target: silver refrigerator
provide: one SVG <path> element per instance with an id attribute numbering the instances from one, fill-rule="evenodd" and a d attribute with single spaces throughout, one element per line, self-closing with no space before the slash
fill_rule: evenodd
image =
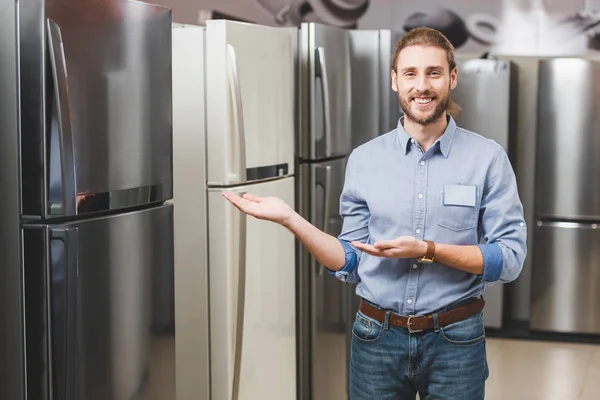
<path id="1" fill-rule="evenodd" d="M 0 171 L 8 169 L 20 179 L 3 190 L 19 194 L 18 207 L 2 208 L 2 222 L 19 220 L 20 237 L 2 270 L 12 278 L 10 295 L 18 294 L 22 301 L 3 306 L 2 321 L 16 322 L 15 313 L 19 312 L 20 338 L 4 333 L 2 340 L 11 340 L 13 362 L 23 365 L 22 391 L 1 398 L 41 400 L 47 399 L 92 400 L 146 399 L 156 391 L 161 398 L 174 398 L 173 231 L 173 208 L 165 202 L 172 198 L 171 10 L 135 1 L 115 0 L 20 0 L 18 14 L 1 26 L 3 37 L 13 35 L 18 28 L 18 95 L 20 112 L 19 127 L 4 133 Z M 14 164 L 14 142 L 20 143 L 20 163 Z M 23 251 L 20 259 L 14 252 Z"/>
<path id="2" fill-rule="evenodd" d="M 399 117 L 399 107 L 396 95 L 391 89 L 390 66 L 396 36 L 389 31 L 350 31 L 318 24 L 302 24 L 298 32 L 297 58 L 298 128 L 298 175 L 297 207 L 302 215 L 317 227 L 334 236 L 341 234 L 342 220 L 339 214 L 339 202 L 344 183 L 347 159 L 352 149 L 379 135 L 395 128 Z M 348 382 L 350 349 L 354 316 L 358 308 L 358 298 L 355 294 L 355 285 L 339 281 L 322 267 L 303 247 L 299 245 L 298 250 L 298 331 L 299 382 L 298 399 L 348 399 Z"/>
<path id="3" fill-rule="evenodd" d="M 388 30 L 349 30 L 350 40 L 352 88 L 352 147 L 355 148 L 382 134 L 386 133 L 396 128 L 401 111 L 397 93 L 392 90 L 391 67 L 396 45 L 402 34 Z"/>
<path id="4" fill-rule="evenodd" d="M 340 235 L 342 222 L 339 212 L 339 200 L 343 187 L 347 158 L 352 149 L 351 126 L 352 115 L 350 41 L 348 31 L 338 28 L 312 23 L 305 23 L 299 28 L 297 65 L 298 73 L 298 85 L 297 96 L 299 103 L 297 156 L 298 160 L 297 208 L 303 216 L 320 229 L 334 236 Z M 349 333 L 352 323 L 351 300 L 355 286 L 340 281 L 326 271 L 303 247 L 298 246 L 298 333 L 299 380 L 298 399 L 346 399 L 349 358 Z"/>
<path id="5" fill-rule="evenodd" d="M 515 124 L 514 100 L 517 93 L 516 80 L 516 68 L 510 61 L 491 58 L 482 58 L 463 55 L 457 56 L 458 78 L 458 85 L 452 93 L 452 98 L 461 106 L 462 111 L 456 120 L 458 126 L 476 133 L 493 140 L 502 146 L 514 163 L 515 138 L 513 133 Z M 486 303 L 484 313 L 485 327 L 500 329 L 503 325 L 505 294 L 505 285 L 499 282 L 486 286 L 484 296 Z"/>
<path id="6" fill-rule="evenodd" d="M 598 109 L 600 105 L 600 62 L 575 58 L 557 58 L 539 61 L 538 115 L 535 196 L 535 216 L 536 222 L 534 239 L 531 305 L 531 330 L 586 334 L 600 334 L 600 294 L 598 287 L 600 276 L 600 116 Z"/>

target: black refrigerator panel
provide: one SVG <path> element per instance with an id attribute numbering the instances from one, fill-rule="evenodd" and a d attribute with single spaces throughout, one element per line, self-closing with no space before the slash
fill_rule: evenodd
<path id="1" fill-rule="evenodd" d="M 173 205 L 167 205 L 146 210 L 58 225 L 27 225 L 23 228 L 25 285 L 27 383 L 28 398 L 39 400 L 91 400 L 150 399 L 151 392 L 162 398 L 174 399 L 174 349 L 173 250 Z"/>
<path id="2" fill-rule="evenodd" d="M 600 277 L 600 224 L 590 223 L 585 224 L 568 222 L 537 222 L 535 229 L 533 255 L 534 266 L 532 280 L 531 313 L 531 330 L 598 335 L 600 332 L 600 292 L 598 288 Z"/>
<path id="3" fill-rule="evenodd" d="M 600 62 L 590 60 L 573 58 L 560 58 L 539 61 L 538 115 L 535 196 L 536 218 L 540 219 L 600 221 L 600 133 L 600 114 L 597 110 L 600 106 Z"/>
<path id="4" fill-rule="evenodd" d="M 20 0 L 20 52 L 23 214 L 28 218 L 70 217 L 163 201 L 172 197 L 171 80 L 171 13 L 169 9 L 140 2 L 123 0 Z"/>
<path id="5" fill-rule="evenodd" d="M 2 206 L 0 210 L 0 238 L 2 257 L 0 269 L 0 399 L 7 400 L 24 400 L 24 364 L 23 353 L 24 349 L 22 341 L 23 333 L 21 261 L 22 250 L 20 240 L 19 143 L 18 62 L 17 22 L 18 2 L 2 0 L 0 4 L 0 187 L 2 191 Z"/>

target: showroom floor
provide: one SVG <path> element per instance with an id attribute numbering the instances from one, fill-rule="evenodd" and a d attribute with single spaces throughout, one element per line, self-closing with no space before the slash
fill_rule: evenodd
<path id="1" fill-rule="evenodd" d="M 488 363 L 490 371 L 490 377 L 487 383 L 486 400 L 595 400 L 600 399 L 600 346 L 595 345 L 496 339 L 488 339 Z"/>

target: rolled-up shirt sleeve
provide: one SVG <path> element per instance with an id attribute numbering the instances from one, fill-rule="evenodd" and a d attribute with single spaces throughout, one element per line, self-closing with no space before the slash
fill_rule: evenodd
<path id="1" fill-rule="evenodd" d="M 343 219 L 342 230 L 338 238 L 345 251 L 345 265 L 340 271 L 330 271 L 335 277 L 345 282 L 356 283 L 360 281 L 358 270 L 362 252 L 350 244 L 353 241 L 367 242 L 369 236 L 368 225 L 370 215 L 368 207 L 365 200 L 361 197 L 359 189 L 361 177 L 355 163 L 356 161 L 356 154 L 354 151 L 349 157 L 346 168 L 344 187 L 340 199 L 340 215 Z"/>
<path id="2" fill-rule="evenodd" d="M 485 243 L 479 245 L 484 259 L 484 266 L 483 281 L 490 283 L 498 281 L 506 283 L 513 281 L 518 277 L 522 269 L 527 252 L 526 240 L 527 236 L 527 228 L 523 213 L 523 208 L 518 194 L 516 178 L 508 157 L 505 150 L 501 149 L 489 168 L 481 204 L 481 221 L 482 235 Z"/>

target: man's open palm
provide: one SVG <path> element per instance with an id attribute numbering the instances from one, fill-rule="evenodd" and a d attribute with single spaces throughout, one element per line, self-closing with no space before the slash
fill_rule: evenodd
<path id="1" fill-rule="evenodd" d="M 223 196 L 241 211 L 256 218 L 270 221 L 282 224 L 289 219 L 293 211 L 290 206 L 280 199 L 276 197 L 266 197 L 262 198 L 251 194 L 244 194 L 243 197 L 231 192 L 223 192 Z"/>

